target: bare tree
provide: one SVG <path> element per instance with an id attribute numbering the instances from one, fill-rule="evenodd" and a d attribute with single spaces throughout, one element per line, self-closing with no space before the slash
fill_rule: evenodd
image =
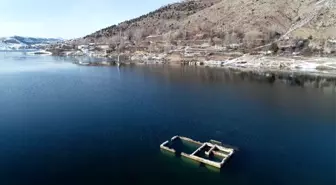
<path id="1" fill-rule="evenodd" d="M 140 28 L 138 29 L 137 29 L 133 32 L 133 36 L 134 40 L 135 41 L 137 46 L 139 46 L 144 37 L 144 29 Z"/>
<path id="2" fill-rule="evenodd" d="M 166 43 L 170 44 L 172 40 L 172 33 L 170 32 L 168 33 L 163 35 L 163 38 L 165 42 Z"/>
<path id="3" fill-rule="evenodd" d="M 110 47 L 111 49 L 115 49 L 117 47 L 120 40 L 118 36 L 113 36 L 107 39 L 107 43 Z"/>
<path id="4" fill-rule="evenodd" d="M 125 35 L 126 40 L 131 41 L 132 41 L 134 37 L 134 33 L 132 29 L 130 29 L 124 32 L 124 37 Z"/>
<path id="5" fill-rule="evenodd" d="M 121 39 L 119 45 L 118 44 L 119 52 L 120 52 L 124 50 L 126 46 L 124 39 Z"/>
<path id="6" fill-rule="evenodd" d="M 262 37 L 262 33 L 261 32 L 256 30 L 251 30 L 253 31 L 250 31 L 245 34 L 244 41 L 246 47 L 250 48 L 255 47 L 259 45 L 260 39 Z"/>
<path id="7" fill-rule="evenodd" d="M 187 35 L 186 31 L 184 29 L 180 29 L 176 31 L 171 34 L 172 41 L 173 40 L 185 40 L 187 36 Z"/>
<path id="8" fill-rule="evenodd" d="M 233 32 L 230 32 L 226 34 L 225 33 L 224 40 L 224 44 L 228 45 L 231 44 L 235 44 L 239 43 L 239 39 L 237 33 L 236 33 L 232 31 Z"/>
<path id="9" fill-rule="evenodd" d="M 157 48 L 156 47 L 155 43 L 150 42 L 150 45 L 148 47 L 150 53 L 155 52 Z"/>
<path id="10" fill-rule="evenodd" d="M 165 42 L 164 51 L 165 53 L 169 53 L 173 48 L 172 43 L 173 42 L 172 33 L 170 32 L 168 33 L 163 36 L 163 38 Z"/>
<path id="11" fill-rule="evenodd" d="M 107 38 L 105 37 L 100 37 L 96 39 L 95 43 L 100 44 L 104 44 L 106 42 Z"/>
<path id="12" fill-rule="evenodd" d="M 152 35 L 155 31 L 153 27 L 149 27 L 145 29 L 143 29 L 143 36 L 146 37 Z"/>
<path id="13" fill-rule="evenodd" d="M 281 37 L 280 28 L 276 27 L 278 26 L 273 25 L 269 27 L 270 28 L 265 29 L 262 31 L 264 36 L 263 37 L 266 42 L 268 42 L 268 43 L 273 41 Z"/>
<path id="14" fill-rule="evenodd" d="M 78 45 L 76 46 L 81 45 L 85 45 L 90 43 L 89 39 L 79 38 L 80 39 L 76 39 L 72 41 L 71 40 L 71 44 Z"/>

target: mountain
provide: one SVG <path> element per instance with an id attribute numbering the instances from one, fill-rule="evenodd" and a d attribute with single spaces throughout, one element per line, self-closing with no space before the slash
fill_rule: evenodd
<path id="1" fill-rule="evenodd" d="M 75 40 L 75 43 L 89 43 L 114 44 L 119 42 L 128 43 L 135 45 L 139 45 L 150 38 L 156 38 L 156 40 L 174 43 L 188 42 L 192 44 L 201 42 L 221 45 L 240 44 L 247 48 L 253 48 L 267 46 L 275 42 L 283 45 L 297 43 L 299 39 L 310 39 L 309 45 L 316 48 L 322 47 L 327 40 L 336 38 L 336 0 L 218 0 L 187 0 L 176 3 L 167 5 L 145 15 L 103 29 L 79 39 Z"/>
<path id="2" fill-rule="evenodd" d="M 64 40 L 60 39 L 52 38 L 41 38 L 27 37 L 17 36 L 13 36 L 11 37 L 4 37 L 0 38 L 0 50 L 11 50 L 30 49 L 39 49 L 47 45 L 56 43 Z"/>

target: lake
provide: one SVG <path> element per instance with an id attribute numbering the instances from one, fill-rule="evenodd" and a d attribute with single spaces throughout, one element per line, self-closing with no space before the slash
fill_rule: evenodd
<path id="1" fill-rule="evenodd" d="M 112 67 L 89 67 L 73 65 L 70 58 L 43 56 L 31 56 L 20 53 L 9 53 L 1 52 L 0 57 L 0 185 L 55 185 L 168 184 L 221 184 L 244 185 L 295 185 L 299 184 L 312 185 L 335 185 L 336 161 L 336 96 L 335 92 L 321 89 L 295 87 L 283 84 L 270 84 L 244 79 L 219 69 L 157 65 Z M 178 158 L 163 154 L 158 145 L 175 135 L 182 135 L 201 141 L 214 139 L 239 148 L 238 152 L 230 159 L 220 173 L 187 163 Z"/>

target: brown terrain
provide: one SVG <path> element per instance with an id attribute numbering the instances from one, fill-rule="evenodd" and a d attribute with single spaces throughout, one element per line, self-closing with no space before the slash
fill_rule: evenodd
<path id="1" fill-rule="evenodd" d="M 230 67 L 251 70 L 265 69 L 275 71 L 311 70 L 312 73 L 318 70 L 327 70 L 336 76 L 336 65 L 335 58 L 318 58 L 322 57 L 336 56 L 336 0 L 189 0 L 167 5 L 147 14 L 131 20 L 125 21 L 117 25 L 113 25 L 81 38 L 70 40 L 60 44 L 51 46 L 48 50 L 57 55 L 87 55 L 97 57 L 105 57 L 123 61 L 127 60 L 148 63 L 170 63 L 194 65 L 208 65 Z M 299 58 L 291 58 L 294 56 L 302 56 Z"/>
<path id="2" fill-rule="evenodd" d="M 110 44 L 112 49 L 119 48 L 121 49 L 135 47 L 139 50 L 143 48 L 149 48 L 153 51 L 159 50 L 170 49 L 169 47 L 184 45 L 194 46 L 203 44 L 212 46 L 216 45 L 242 49 L 250 51 L 262 49 L 270 49 L 277 52 L 279 47 L 287 50 L 298 51 L 309 48 L 318 51 L 322 51 L 328 54 L 335 51 L 328 45 L 332 45 L 331 40 L 336 38 L 336 2 L 332 0 L 230 0 L 190 0 L 168 5 L 140 17 L 111 26 L 103 29 L 79 39 L 74 43 L 89 43 Z"/>

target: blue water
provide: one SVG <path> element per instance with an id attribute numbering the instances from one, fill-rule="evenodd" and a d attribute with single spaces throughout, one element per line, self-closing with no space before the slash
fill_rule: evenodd
<path id="1" fill-rule="evenodd" d="M 30 56 L 19 53 L 0 53 L 0 185 L 59 185 L 156 184 L 200 184 L 269 185 L 296 184 L 315 185 L 335 185 L 336 163 L 336 93 L 329 90 L 303 88 L 277 84 L 272 85 L 239 78 L 222 70 L 205 68 L 162 66 L 92 67 L 78 66 L 71 63 L 72 59 L 47 56 Z M 240 149 L 219 173 L 188 163 L 160 152 L 159 145 L 164 141 L 177 134 L 203 141 L 215 139 Z"/>

